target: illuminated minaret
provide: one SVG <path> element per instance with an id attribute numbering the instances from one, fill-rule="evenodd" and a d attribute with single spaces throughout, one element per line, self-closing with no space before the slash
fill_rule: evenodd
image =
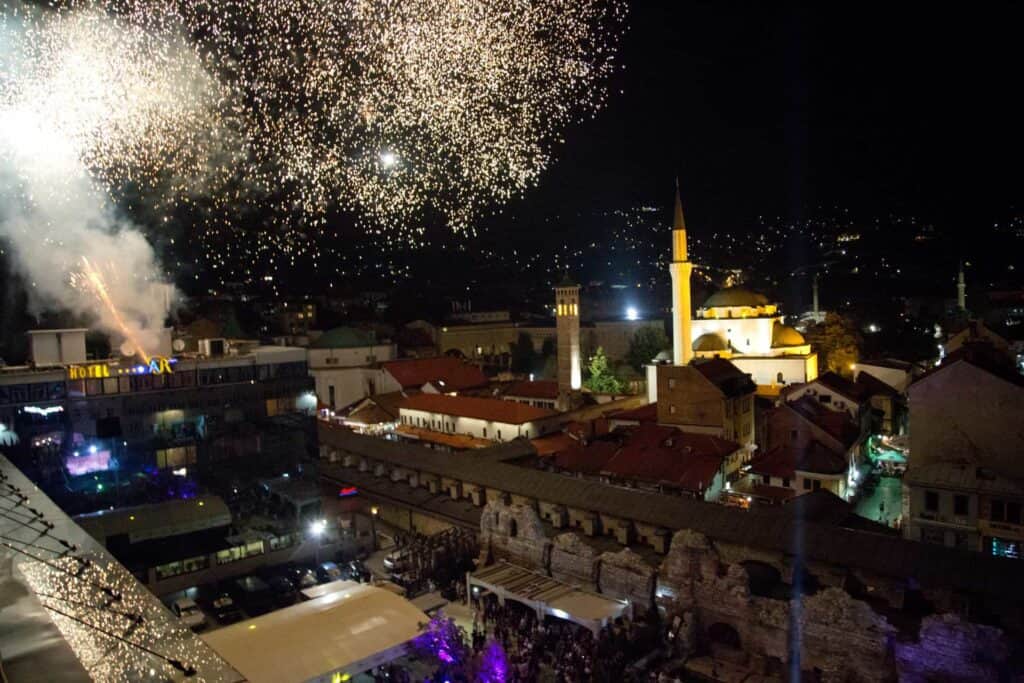
<path id="1" fill-rule="evenodd" d="M 962 260 L 959 265 L 959 269 L 957 285 L 957 300 L 958 310 L 962 311 L 966 311 L 966 288 L 965 277 L 962 262 Z"/>
<path id="2" fill-rule="evenodd" d="M 570 393 L 581 388 L 579 297 L 579 286 L 573 283 L 567 278 L 555 287 L 556 303 L 557 363 L 557 377 L 560 403 L 567 403 Z"/>
<path id="3" fill-rule="evenodd" d="M 673 305 L 673 360 L 676 365 L 687 365 L 693 357 L 691 330 L 691 297 L 690 280 L 693 266 L 688 257 L 686 229 L 677 180 L 677 189 L 675 201 L 673 233 L 673 258 L 670 268 L 672 283 Z"/>

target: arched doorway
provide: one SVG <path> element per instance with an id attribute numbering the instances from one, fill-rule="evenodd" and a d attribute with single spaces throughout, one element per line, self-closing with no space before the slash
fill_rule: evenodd
<path id="1" fill-rule="evenodd" d="M 737 650 L 741 649 L 741 640 L 738 631 L 732 626 L 723 622 L 717 622 L 710 625 L 707 631 L 708 639 L 713 648 L 717 646 Z"/>

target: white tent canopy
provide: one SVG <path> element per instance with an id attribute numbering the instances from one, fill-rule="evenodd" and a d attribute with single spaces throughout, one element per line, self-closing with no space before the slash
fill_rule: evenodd
<path id="1" fill-rule="evenodd" d="M 402 656 L 407 642 L 416 636 L 429 618 L 401 596 L 374 586 L 353 583 L 317 598 L 204 634 L 203 638 L 211 648 L 243 674 L 252 683 L 296 683 L 312 681 L 327 683 L 345 674 L 354 675 Z"/>
<path id="2" fill-rule="evenodd" d="M 468 588 L 471 595 L 474 586 L 483 588 L 497 595 L 500 601 L 510 599 L 528 606 L 537 611 L 538 615 L 550 615 L 577 623 L 596 633 L 610 621 L 622 615 L 627 606 L 626 602 L 609 598 L 562 582 L 537 572 L 505 562 L 500 562 L 467 575 Z"/>

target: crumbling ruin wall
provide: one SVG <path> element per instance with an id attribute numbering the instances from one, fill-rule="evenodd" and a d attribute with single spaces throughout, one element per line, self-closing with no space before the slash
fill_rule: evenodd
<path id="1" fill-rule="evenodd" d="M 532 507 L 518 504 L 507 504 L 497 501 L 493 501 L 484 507 L 481 518 L 481 553 L 485 555 L 489 552 L 491 557 L 496 560 L 504 560 L 527 567 L 546 568 L 549 542 L 538 514 Z"/>
<path id="2" fill-rule="evenodd" d="M 900 673 L 901 683 L 921 683 L 938 680 L 975 681 L 1020 680 L 1011 678 L 1007 671 L 1006 663 L 1010 655 L 1009 643 L 1003 632 L 996 628 L 963 621 L 961 617 L 953 614 L 944 614 L 927 617 L 923 620 L 917 640 L 912 642 L 897 640 L 894 644 L 895 657 Z"/>
<path id="3" fill-rule="evenodd" d="M 881 613 L 837 585 L 844 575 L 841 567 L 811 565 L 805 569 L 820 579 L 818 592 L 792 600 L 751 594 L 747 565 L 754 562 L 776 569 L 782 581 L 791 583 L 796 563 L 790 558 L 732 544 L 718 544 L 704 535 L 687 529 L 675 533 L 668 553 L 656 570 L 630 549 L 594 556 L 593 548 L 574 534 L 562 534 L 550 542 L 536 513 L 531 507 L 494 502 L 484 508 L 481 539 L 495 559 L 505 559 L 530 568 L 550 572 L 556 579 L 596 588 L 611 597 L 630 600 L 637 608 L 650 602 L 652 590 L 656 604 L 665 609 L 668 622 L 681 624 L 675 643 L 677 657 L 714 649 L 712 632 L 728 628 L 738 636 L 741 660 L 753 671 L 765 671 L 770 660 L 788 669 L 797 655 L 801 671 L 816 670 L 823 681 L 846 682 L 902 680 L 914 683 L 935 680 L 981 681 L 1007 679 L 1011 650 L 1008 637 L 998 628 L 974 624 L 950 613 L 926 617 L 915 632 L 898 631 Z M 900 610 L 903 594 L 893 580 L 864 576 L 862 582 L 887 588 L 873 593 L 874 598 L 894 597 L 886 609 Z"/>
<path id="4" fill-rule="evenodd" d="M 635 612 L 642 615 L 652 607 L 657 576 L 657 570 L 649 564 L 639 555 L 626 547 L 616 553 L 606 552 L 600 555 L 599 582 L 600 592 L 614 598 L 628 600 L 633 604 Z"/>
<path id="5" fill-rule="evenodd" d="M 597 552 L 574 532 L 561 533 L 553 539 L 550 555 L 550 575 L 557 580 L 591 589 L 596 589 L 597 575 Z"/>

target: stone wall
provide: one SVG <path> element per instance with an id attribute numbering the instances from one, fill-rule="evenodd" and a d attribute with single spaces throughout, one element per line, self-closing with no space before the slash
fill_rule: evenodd
<path id="1" fill-rule="evenodd" d="M 890 580 L 854 575 L 846 582 L 843 568 L 823 565 L 803 566 L 792 557 L 766 553 L 734 544 L 717 544 L 703 534 L 687 530 L 677 531 L 659 568 L 652 567 L 630 549 L 599 554 L 575 533 L 562 533 L 549 540 L 537 513 L 529 506 L 495 503 L 484 508 L 481 543 L 494 559 L 503 559 L 548 573 L 558 579 L 632 602 L 638 613 L 653 600 L 664 612 L 668 622 L 682 624 L 675 641 L 676 656 L 721 652 L 714 633 L 733 632 L 741 648 L 729 654 L 733 662 L 760 674 L 813 670 L 823 681 L 848 682 L 899 680 L 914 683 L 937 680 L 1009 680 L 1011 641 L 999 628 L 971 623 L 949 612 L 920 618 L 902 611 L 905 593 Z M 778 576 L 778 594 L 751 591 L 754 566 Z M 790 597 L 795 575 L 818 589 L 796 598 Z M 843 586 L 871 584 L 871 604 L 852 595 Z"/>

